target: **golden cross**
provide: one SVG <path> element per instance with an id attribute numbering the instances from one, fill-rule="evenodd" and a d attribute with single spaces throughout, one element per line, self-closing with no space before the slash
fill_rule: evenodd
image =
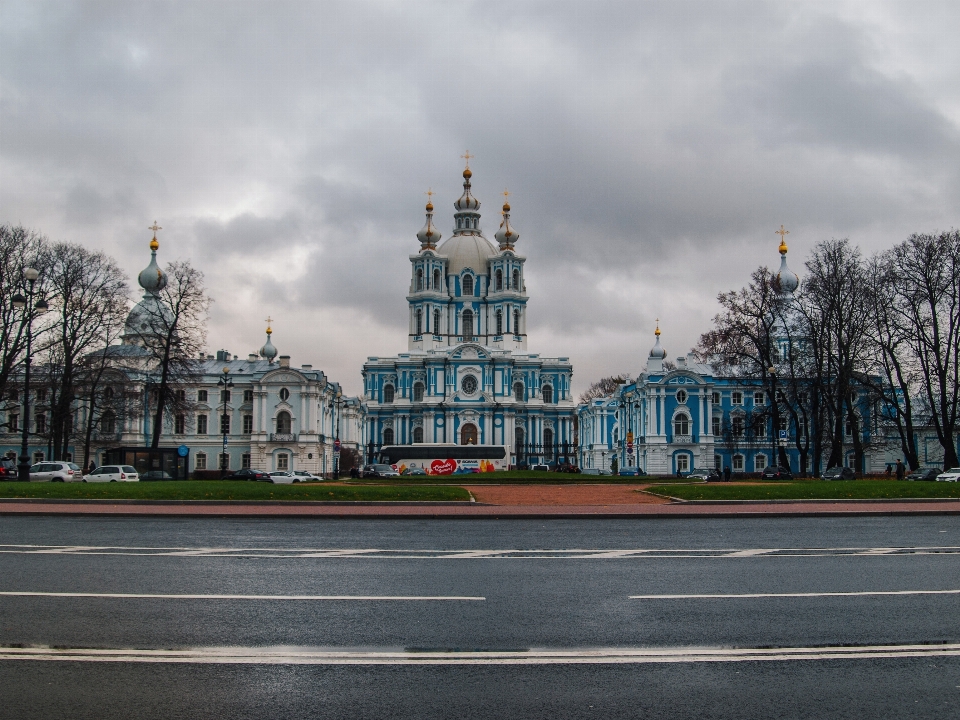
<path id="1" fill-rule="evenodd" d="M 156 233 L 157 231 L 163 229 L 157 224 L 156 220 L 155 220 L 153 225 L 148 227 L 147 229 L 153 230 L 154 234 L 154 237 L 156 237 Z"/>
<path id="2" fill-rule="evenodd" d="M 465 154 L 460 157 L 464 158 L 466 161 L 466 166 L 469 167 L 469 161 L 470 159 L 475 157 L 476 156 L 470 154 L 468 149 Z"/>
<path id="3" fill-rule="evenodd" d="M 783 225 L 781 225 L 781 228 L 777 231 L 775 231 L 775 234 L 780 234 L 781 236 L 781 242 L 784 242 L 785 238 L 785 235 L 790 233 L 790 231 L 785 230 Z"/>
<path id="4" fill-rule="evenodd" d="M 268 317 L 266 320 L 266 321 L 268 324 L 268 325 L 272 323 L 272 319 L 269 315 Z"/>
<path id="5" fill-rule="evenodd" d="M 432 196 L 434 193 L 432 192 L 432 188 L 430 188 L 425 194 L 429 195 L 428 196 L 428 202 L 432 202 Z"/>
<path id="6" fill-rule="evenodd" d="M 506 202 L 510 193 L 506 188 L 502 193 L 505 199 L 505 203 Z"/>

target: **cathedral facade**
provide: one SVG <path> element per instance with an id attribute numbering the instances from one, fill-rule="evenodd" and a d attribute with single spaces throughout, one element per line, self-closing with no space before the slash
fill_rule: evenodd
<path id="1" fill-rule="evenodd" d="M 544 358 L 527 350 L 527 297 L 524 279 L 525 258 L 515 251 L 519 236 L 510 223 L 510 204 L 503 204 L 503 218 L 492 242 L 483 235 L 479 202 L 472 194 L 470 167 L 463 170 L 463 194 L 454 204 L 452 237 L 443 242 L 434 222 L 434 205 L 427 202 L 425 224 L 418 234 L 419 251 L 411 256 L 411 281 L 406 299 L 409 312 L 408 351 L 391 357 L 370 357 L 362 368 L 368 462 L 382 445 L 425 443 L 506 445 L 513 465 L 575 462 L 575 406 L 571 386 L 573 368 L 567 357 Z"/>

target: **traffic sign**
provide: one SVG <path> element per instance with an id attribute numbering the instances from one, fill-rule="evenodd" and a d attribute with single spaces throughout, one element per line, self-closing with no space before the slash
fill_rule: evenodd
<path id="1" fill-rule="evenodd" d="M 627 445 L 627 453 L 632 455 L 634 446 L 632 441 L 629 441 Z"/>
<path id="2" fill-rule="evenodd" d="M 181 457 L 185 457 L 189 454 L 189 450 L 188 446 L 184 445 L 180 445 L 178 448 L 178 455 Z"/>
<path id="3" fill-rule="evenodd" d="M 627 436 L 628 445 L 629 444 L 633 445 L 632 444 L 634 441 L 634 434 L 632 431 L 628 431 Z"/>
<path id="4" fill-rule="evenodd" d="M 335 452 L 340 452 L 341 448 L 341 442 L 339 439 L 335 439 L 333 447 Z"/>
<path id="5" fill-rule="evenodd" d="M 787 438 L 787 430 L 783 429 L 782 429 L 780 430 L 779 431 L 779 437 L 782 441 L 783 440 Z"/>

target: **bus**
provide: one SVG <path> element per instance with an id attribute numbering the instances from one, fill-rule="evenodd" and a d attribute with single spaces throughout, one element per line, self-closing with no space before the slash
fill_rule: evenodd
<path id="1" fill-rule="evenodd" d="M 411 445 L 391 445 L 382 447 L 379 451 L 379 462 L 393 466 L 400 473 L 411 468 L 419 468 L 429 475 L 446 475 L 490 472 L 508 469 L 509 457 L 506 446 L 500 445 L 468 445 L 419 443 Z"/>

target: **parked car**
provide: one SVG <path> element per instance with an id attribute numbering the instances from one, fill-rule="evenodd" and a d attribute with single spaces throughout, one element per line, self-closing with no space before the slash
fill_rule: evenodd
<path id="1" fill-rule="evenodd" d="M 772 466 L 765 468 L 761 474 L 761 479 L 770 479 L 789 480 L 793 479 L 792 472 L 787 468 L 780 466 Z"/>
<path id="2" fill-rule="evenodd" d="M 600 468 L 585 468 L 581 470 L 581 474 L 588 475 L 599 475 L 599 476 L 612 474 L 608 471 Z"/>
<path id="3" fill-rule="evenodd" d="M 641 474 L 640 470 L 636 467 L 624 467 L 619 469 L 618 474 L 620 476 L 624 476 L 633 477 L 638 476 Z"/>
<path id="4" fill-rule="evenodd" d="M 570 463 L 565 463 L 557 465 L 557 472 L 567 473 L 572 474 L 577 474 L 581 473 L 580 467 L 574 464 Z"/>
<path id="5" fill-rule="evenodd" d="M 16 459 L 4 458 L 0 458 L 0 479 L 7 479 L 7 480 L 18 477 L 18 471 Z"/>
<path id="6" fill-rule="evenodd" d="M 161 470 L 153 470 L 140 474 L 140 481 L 151 481 L 174 480 L 173 476 L 166 472 Z"/>
<path id="7" fill-rule="evenodd" d="M 79 466 L 73 463 L 56 461 L 35 464 L 30 469 L 30 480 L 33 482 L 78 482 L 82 481 L 82 472 Z"/>
<path id="8" fill-rule="evenodd" d="M 364 471 L 364 477 L 379 478 L 396 477 L 400 477 L 400 475 L 390 464 L 376 464 L 365 467 Z"/>
<path id="9" fill-rule="evenodd" d="M 927 468 L 914 471 L 906 476 L 906 480 L 911 481 L 936 481 L 941 471 L 934 468 Z"/>
<path id="10" fill-rule="evenodd" d="M 857 478 L 854 472 L 851 468 L 845 467 L 832 467 L 825 471 L 822 476 L 822 480 L 849 480 Z"/>
<path id="11" fill-rule="evenodd" d="M 937 481 L 942 482 L 960 482 L 960 467 L 955 467 L 947 470 L 937 476 Z"/>
<path id="12" fill-rule="evenodd" d="M 94 471 L 83 477 L 83 482 L 135 482 L 139 481 L 139 475 L 134 467 L 125 465 L 111 465 L 98 467 Z"/>
<path id="13" fill-rule="evenodd" d="M 276 484 L 288 484 L 297 483 L 301 481 L 294 473 L 288 471 L 274 471 L 269 473 L 269 482 Z"/>
<path id="14" fill-rule="evenodd" d="M 549 465 L 545 464 L 537 464 L 530 467 L 530 470 L 536 471 L 540 471 L 549 472 L 551 469 Z"/>
<path id="15" fill-rule="evenodd" d="M 269 481 L 269 473 L 263 471 L 250 468 L 244 468 L 226 477 L 225 479 L 258 481 Z"/>
<path id="16" fill-rule="evenodd" d="M 304 471 L 293 471 L 293 475 L 298 478 L 300 482 L 312 482 L 321 481 L 321 478 L 308 472 Z"/>
<path id="17" fill-rule="evenodd" d="M 410 467 L 404 469 L 401 475 L 406 476 L 424 476 L 428 473 L 422 468 L 418 467 Z"/>
<path id="18" fill-rule="evenodd" d="M 685 476 L 686 480 L 708 482 L 716 482 L 721 480 L 721 476 L 719 472 L 714 469 L 696 469 Z"/>

